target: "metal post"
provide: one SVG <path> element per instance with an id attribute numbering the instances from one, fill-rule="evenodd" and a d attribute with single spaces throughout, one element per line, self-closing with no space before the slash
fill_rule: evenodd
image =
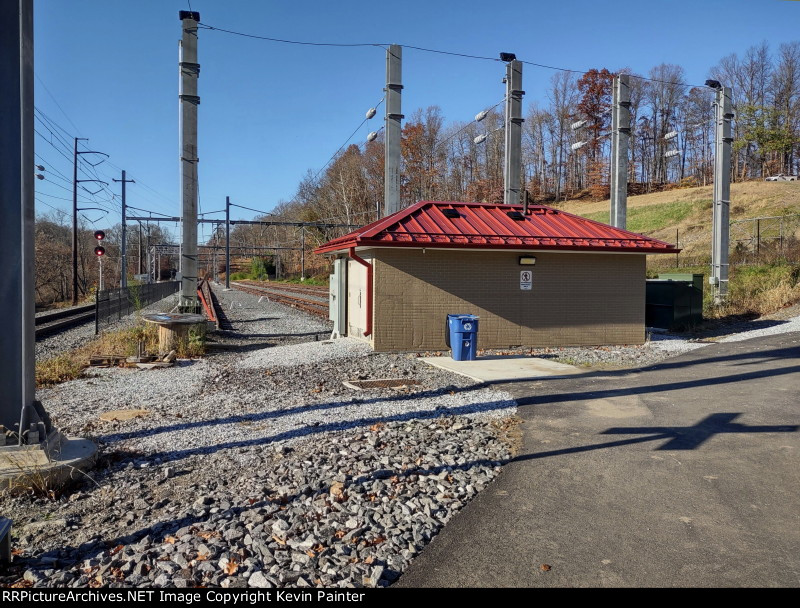
<path id="1" fill-rule="evenodd" d="M 181 144 L 182 237 L 182 294 L 179 308 L 181 312 L 198 312 L 197 286 L 197 252 L 198 152 L 197 142 L 198 108 L 200 101 L 198 94 L 198 80 L 200 67 L 197 61 L 198 24 L 200 17 L 199 12 L 187 11 L 179 11 L 179 17 L 182 22 L 182 37 L 180 45 L 179 70 L 180 74 Z"/>
<path id="2" fill-rule="evenodd" d="M 98 291 L 103 291 L 104 287 L 103 274 L 103 256 L 98 256 L 99 264 L 99 280 Z"/>
<path id="3" fill-rule="evenodd" d="M 756 234 L 757 232 L 756 241 L 756 249 L 757 259 L 760 258 L 760 218 L 756 220 Z"/>
<path id="4" fill-rule="evenodd" d="M 402 73 L 402 46 L 393 44 L 388 47 L 386 58 L 385 121 L 385 166 L 384 215 L 390 215 L 401 209 L 400 188 L 401 141 L 402 134 L 401 127 L 401 121 L 404 117 L 401 111 Z"/>
<path id="5" fill-rule="evenodd" d="M 142 240 L 143 238 L 141 221 L 138 222 L 139 226 L 138 251 L 138 259 L 139 275 L 143 274 L 143 270 L 144 266 L 143 267 L 142 246 Z"/>
<path id="6" fill-rule="evenodd" d="M 225 271 L 226 275 L 225 282 L 225 288 L 230 290 L 230 198 L 226 196 L 226 210 L 225 208 L 226 216 L 226 227 L 225 264 Z"/>
<path id="7" fill-rule="evenodd" d="M 3 220 L 0 224 L 0 255 L 7 265 L 0 277 L 0 313 L 5 321 L 4 336 L 0 343 L 0 388 L 0 426 L 18 433 L 18 443 L 26 443 L 24 432 L 43 418 L 44 411 L 35 403 L 34 369 L 35 365 L 34 315 L 35 311 L 34 268 L 34 114 L 34 85 L 33 2 L 29 0 L 0 2 L 0 111 L 3 123 L 0 135 L 0 207 L 3 211 Z M 0 445 L 6 444 L 6 434 L 0 431 Z"/>
<path id="8" fill-rule="evenodd" d="M 121 182 L 122 186 L 121 193 L 122 218 L 121 231 L 121 288 L 127 288 L 127 230 L 126 215 L 127 211 L 126 200 L 126 182 L 135 183 L 135 180 L 126 180 L 126 171 L 122 170 L 121 180 L 113 179 L 114 182 Z"/>
<path id="9" fill-rule="evenodd" d="M 625 74 L 619 74 L 614 79 L 613 84 L 612 117 L 612 150 L 611 163 L 610 222 L 613 226 L 624 229 L 626 228 L 629 142 L 630 134 L 630 95 L 629 76 Z"/>
<path id="10" fill-rule="evenodd" d="M 301 281 L 305 281 L 305 226 L 301 226 Z"/>
<path id="11" fill-rule="evenodd" d="M 729 271 L 729 245 L 730 223 L 729 219 L 730 193 L 731 146 L 732 93 L 730 87 L 721 87 L 716 90 L 715 117 L 715 154 L 712 228 L 713 232 L 712 255 L 712 273 L 711 280 L 715 304 L 722 304 L 727 299 Z"/>
<path id="12" fill-rule="evenodd" d="M 504 200 L 504 204 L 519 204 L 521 200 L 521 172 L 522 124 L 524 120 L 522 116 L 522 97 L 525 93 L 522 89 L 522 62 L 516 59 L 507 63 L 506 67 L 505 134 Z"/>
<path id="13" fill-rule="evenodd" d="M 72 221 L 72 305 L 76 306 L 78 302 L 78 269 L 77 232 L 78 217 L 77 196 L 77 188 L 78 180 L 77 176 L 78 160 L 78 152 L 77 147 L 79 138 L 75 137 L 74 142 L 73 167 L 73 196 Z"/>

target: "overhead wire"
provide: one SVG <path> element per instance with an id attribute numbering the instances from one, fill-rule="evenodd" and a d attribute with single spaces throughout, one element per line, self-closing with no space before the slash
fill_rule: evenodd
<path id="1" fill-rule="evenodd" d="M 391 43 L 366 42 L 362 43 L 340 43 L 303 41 L 284 39 L 246 33 L 214 26 L 200 22 L 198 26 L 202 29 L 222 32 L 238 36 L 285 44 L 330 47 L 376 47 L 387 48 Z M 428 48 L 412 45 L 398 44 L 404 48 L 430 53 L 497 62 L 503 62 L 501 58 Z M 581 70 L 561 67 L 520 59 L 521 63 L 541 68 L 578 74 L 586 74 L 591 70 Z M 704 85 L 693 85 L 676 81 L 668 81 L 631 74 L 630 77 L 648 81 L 687 87 L 708 88 Z"/>
<path id="2" fill-rule="evenodd" d="M 339 153 L 352 139 L 355 135 L 371 117 L 367 116 L 362 121 L 356 129 L 351 134 L 347 139 L 318 171 L 313 178 L 314 182 L 322 172 L 336 157 Z M 385 99 L 385 96 L 374 106 L 370 109 L 374 108 L 377 109 L 382 104 Z"/>

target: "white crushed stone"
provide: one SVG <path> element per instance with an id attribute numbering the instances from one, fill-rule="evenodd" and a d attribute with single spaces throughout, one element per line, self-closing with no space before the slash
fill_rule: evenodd
<path id="1" fill-rule="evenodd" d="M 344 358 L 366 356 L 372 352 L 370 346 L 366 341 L 347 337 L 338 339 L 319 342 L 307 342 L 258 350 L 243 359 L 238 365 L 241 369 L 251 369 L 269 367 L 280 367 L 307 364 Z"/>
<path id="2" fill-rule="evenodd" d="M 650 335 L 650 340 L 647 345 L 649 349 L 672 356 L 689 352 L 708 345 L 706 342 L 700 342 L 684 338 L 675 335 L 656 333 Z"/>
<path id="3" fill-rule="evenodd" d="M 800 316 L 784 321 L 775 321 L 776 324 L 768 327 L 737 333 L 720 339 L 719 342 L 737 342 L 747 340 L 754 338 L 774 335 L 792 332 L 800 331 Z"/>

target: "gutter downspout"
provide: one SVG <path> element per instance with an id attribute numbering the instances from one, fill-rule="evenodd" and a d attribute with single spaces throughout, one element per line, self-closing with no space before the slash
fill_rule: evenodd
<path id="1" fill-rule="evenodd" d="M 366 327 L 363 336 L 370 336 L 372 332 L 373 298 L 373 266 L 357 255 L 355 251 L 355 247 L 350 247 L 348 250 L 348 257 L 359 263 L 367 268 L 367 312 Z"/>

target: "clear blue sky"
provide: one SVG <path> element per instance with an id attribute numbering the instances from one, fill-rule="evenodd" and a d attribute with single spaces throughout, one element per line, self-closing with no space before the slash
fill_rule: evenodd
<path id="1" fill-rule="evenodd" d="M 515 52 L 519 59 L 578 70 L 629 67 L 640 74 L 663 62 L 683 65 L 689 83 L 704 83 L 709 68 L 725 56 L 767 39 L 774 50 L 782 42 L 800 39 L 800 2 L 781 0 L 676 0 L 661 3 L 589 0 L 508 2 L 412 0 L 392 3 L 339 1 L 190 0 L 205 24 L 252 34 L 303 41 L 396 43 L 494 57 L 501 51 Z M 268 210 L 281 200 L 290 200 L 307 169 L 319 170 L 362 120 L 366 110 L 382 99 L 386 52 L 381 48 L 336 48 L 297 46 L 249 39 L 201 29 L 199 41 L 200 82 L 199 167 L 201 212 L 222 209 L 226 195 L 242 205 Z M 179 215 L 178 106 L 178 41 L 181 35 L 178 11 L 189 9 L 187 0 L 35 0 L 36 107 L 70 133 L 90 138 L 89 148 L 109 153 L 111 163 L 97 166 L 101 174 L 119 177 L 116 167 L 125 169 L 140 182 L 128 188 L 129 204 L 171 215 Z M 415 109 L 437 104 L 448 121 L 464 121 L 503 98 L 503 64 L 406 50 L 404 54 L 403 111 L 409 117 Z M 71 163 L 37 135 L 37 153 L 46 161 L 48 181 L 37 181 L 38 199 L 65 211 L 71 208 L 69 181 L 54 175 L 56 169 L 71 179 Z M 552 70 L 524 66 L 525 103 L 544 99 Z M 352 140 L 362 143 L 368 132 L 382 126 L 382 109 Z M 97 222 L 97 228 L 119 222 L 118 211 Z M 99 213 L 86 211 L 87 218 L 98 219 Z M 119 209 L 117 199 L 103 205 Z M 52 211 L 37 202 L 37 212 Z M 37 121 L 37 130 L 50 136 Z"/>

